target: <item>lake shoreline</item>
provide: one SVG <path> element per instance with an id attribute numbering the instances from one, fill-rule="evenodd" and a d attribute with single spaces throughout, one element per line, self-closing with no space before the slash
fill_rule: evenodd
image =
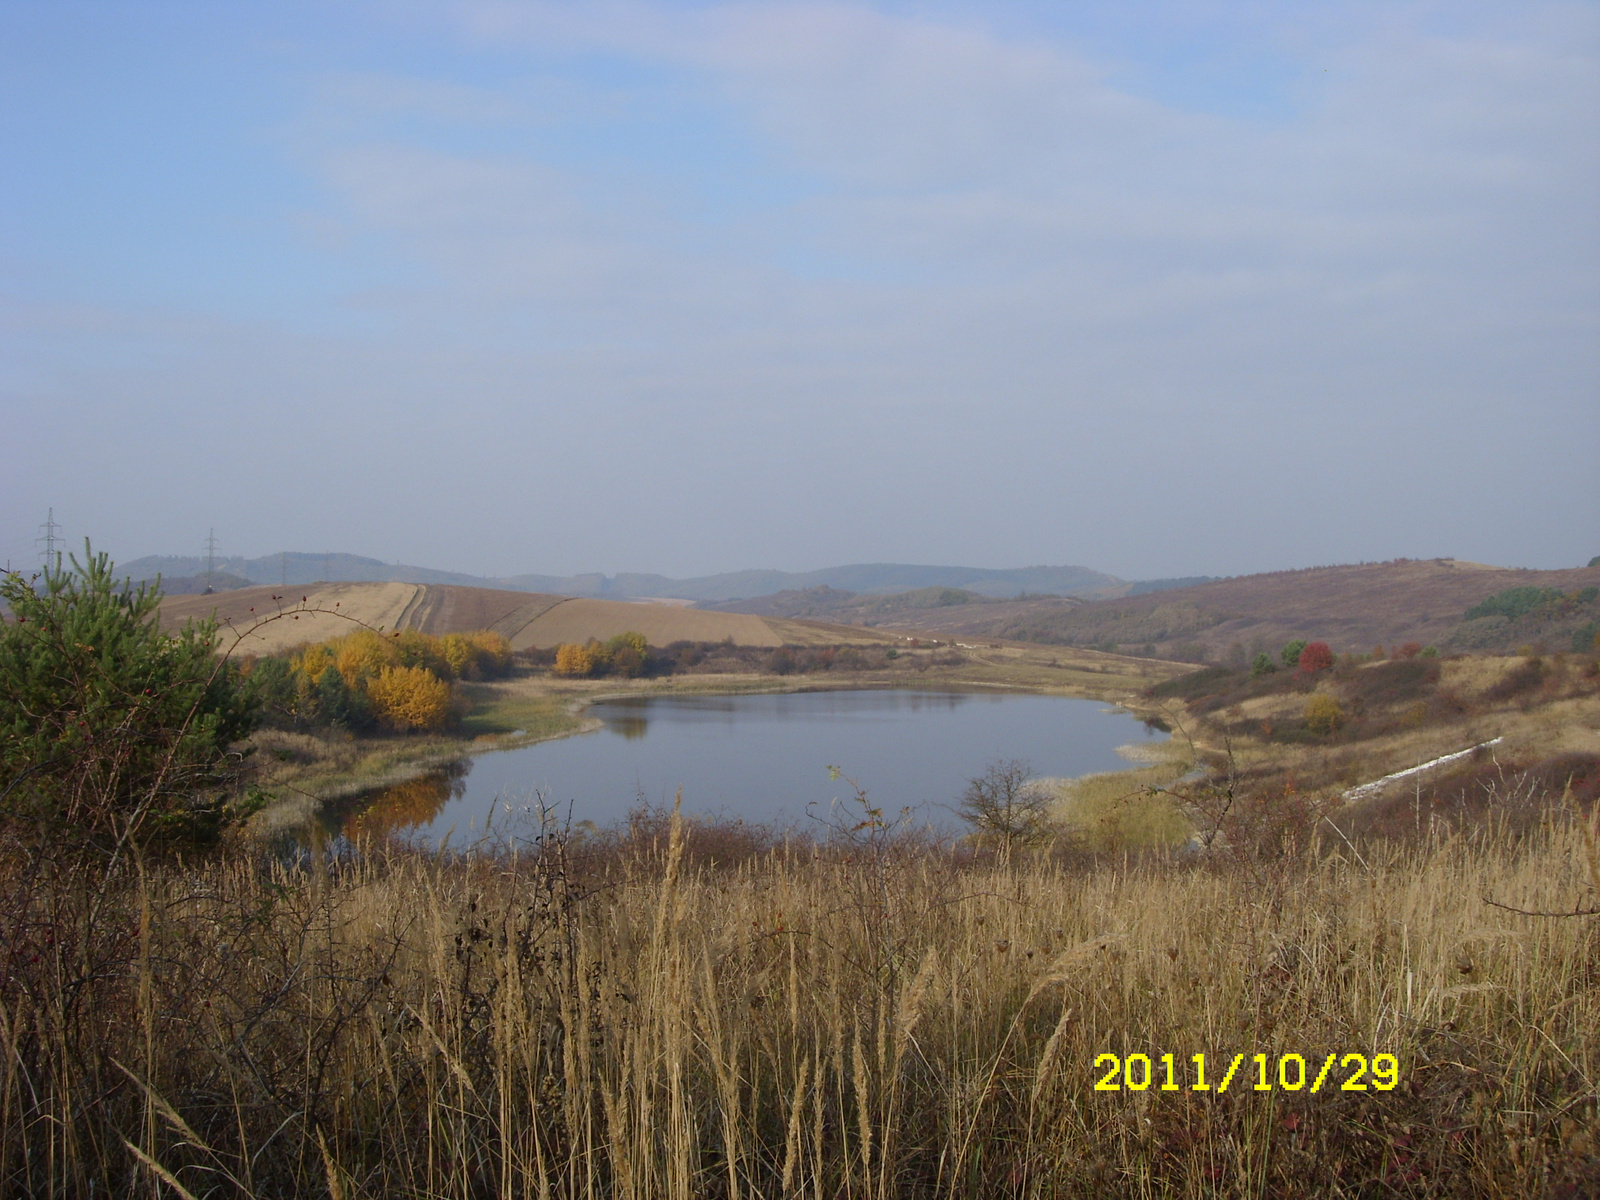
<path id="1" fill-rule="evenodd" d="M 807 817 L 851 796 L 857 780 L 886 812 L 909 808 L 954 835 L 963 827 L 954 814 L 963 786 L 997 760 L 1030 762 L 1042 780 L 1147 770 L 1151 756 L 1165 760 L 1166 733 L 1145 727 L 1129 709 L 1088 698 L 940 684 L 914 688 L 818 687 L 813 684 L 731 694 L 698 689 L 694 695 L 599 691 L 576 704 L 590 729 L 603 722 L 605 732 L 589 737 L 470 747 L 468 760 L 407 784 L 381 787 L 324 806 L 321 822 L 329 835 L 395 831 L 435 842 L 451 826 L 461 831 L 482 827 L 490 812 L 516 811 L 533 804 L 574 805 L 575 819 L 602 829 L 624 822 L 638 805 L 670 807 L 675 790 L 682 786 L 685 810 L 697 819 L 775 828 L 809 824 Z"/>
<path id="2" fill-rule="evenodd" d="M 250 820 L 249 832 L 269 837 L 316 820 L 328 805 L 423 777 L 460 761 L 594 732 L 602 722 L 585 714 L 593 704 L 632 699 L 795 694 L 860 691 L 900 691 L 1040 695 L 1111 702 L 1142 721 L 1160 716 L 1139 703 L 1145 685 L 1182 672 L 1183 665 L 1103 655 L 1085 669 L 1077 652 L 1061 665 L 1066 648 L 1009 646 L 974 656 L 958 666 L 932 668 L 909 677 L 903 672 L 830 672 L 828 676 L 776 676 L 765 674 L 673 675 L 633 680 L 567 680 L 531 673 L 501 683 L 472 685 L 469 694 L 475 706 L 465 722 L 468 733 L 418 739 L 388 738 L 322 739 L 292 734 L 296 748 L 312 756 L 325 751 L 330 761 L 262 780 L 263 790 L 285 792 Z M 275 731 L 260 731 L 256 741 L 270 745 L 291 739 Z"/>

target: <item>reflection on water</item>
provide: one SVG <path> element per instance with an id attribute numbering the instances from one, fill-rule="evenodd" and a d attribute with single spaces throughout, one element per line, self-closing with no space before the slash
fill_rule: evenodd
<path id="1" fill-rule="evenodd" d="M 365 803 L 355 799 L 325 821 L 327 833 L 351 837 L 401 833 L 438 844 L 451 834 L 459 846 L 537 804 L 601 827 L 623 821 L 640 802 L 669 808 L 681 786 L 685 812 L 770 825 L 807 827 L 850 792 L 827 768 L 836 763 L 888 812 L 913 805 L 932 823 L 950 826 L 962 787 L 995 759 L 1026 759 L 1040 776 L 1067 776 L 1126 767 L 1117 746 L 1160 738 L 1158 733 L 1098 701 L 1010 692 L 841 691 L 731 696 L 637 698 L 597 703 L 587 711 L 602 722 L 599 732 L 479 756 L 444 773 L 385 789 Z"/>
<path id="2" fill-rule="evenodd" d="M 607 718 L 606 727 L 629 741 L 642 739 L 648 731 L 648 720 L 643 716 L 620 715 Z"/>
<path id="3" fill-rule="evenodd" d="M 340 835 L 353 842 L 363 837 L 376 840 L 429 825 L 449 801 L 465 794 L 467 777 L 472 767 L 471 760 L 460 760 L 428 774 L 366 794 L 345 805 L 331 806 L 324 814 L 324 828 L 329 834 Z"/>

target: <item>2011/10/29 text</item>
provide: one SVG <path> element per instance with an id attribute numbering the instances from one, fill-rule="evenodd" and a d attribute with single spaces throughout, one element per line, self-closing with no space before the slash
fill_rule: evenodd
<path id="1" fill-rule="evenodd" d="M 1315 1094 L 1327 1086 L 1328 1090 L 1363 1092 L 1371 1088 L 1382 1091 L 1394 1090 L 1399 1081 L 1399 1064 L 1395 1054 L 1379 1053 L 1370 1060 L 1360 1053 L 1328 1054 L 1313 1077 L 1304 1057 L 1296 1053 L 1278 1055 L 1274 1072 L 1269 1054 L 1259 1053 L 1252 1055 L 1254 1082 L 1250 1089 L 1258 1092 L 1307 1090 Z M 1106 1052 L 1095 1059 L 1095 1072 L 1103 1072 L 1094 1086 L 1095 1091 L 1144 1091 L 1154 1086 L 1161 1091 L 1227 1092 L 1247 1057 L 1242 1053 L 1234 1056 L 1221 1080 L 1215 1086 L 1207 1081 L 1206 1055 L 1192 1054 L 1193 1083 L 1181 1084 L 1174 1053 L 1162 1054 L 1157 1061 L 1141 1052 L 1122 1057 Z"/>

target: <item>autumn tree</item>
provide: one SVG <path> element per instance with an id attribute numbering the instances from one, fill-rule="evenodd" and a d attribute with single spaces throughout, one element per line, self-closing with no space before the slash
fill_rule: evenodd
<path id="1" fill-rule="evenodd" d="M 351 685 L 359 687 L 378 675 L 385 667 L 400 665 L 400 658 L 392 639 L 384 637 L 371 629 L 360 629 L 328 644 L 333 656 L 333 662 L 343 679 Z"/>
<path id="2" fill-rule="evenodd" d="M 1317 641 L 1305 645 L 1298 658 L 1298 669 L 1303 674 L 1313 674 L 1333 667 L 1335 659 L 1330 647 L 1325 642 Z"/>
<path id="3" fill-rule="evenodd" d="M 604 644 L 611 673 L 625 677 L 634 677 L 643 673 L 646 662 L 647 643 L 644 634 L 628 631 L 613 636 Z"/>
<path id="4" fill-rule="evenodd" d="M 386 666 L 367 684 L 366 695 L 376 716 L 385 726 L 402 732 L 411 730 L 434 731 L 445 727 L 451 715 L 451 689 L 447 682 L 420 666 Z"/>
<path id="5" fill-rule="evenodd" d="M 557 646 L 554 668 L 556 674 L 569 677 L 585 677 L 593 673 L 595 666 L 595 660 L 592 651 L 585 645 L 562 643 Z"/>
<path id="6" fill-rule="evenodd" d="M 509 673 L 513 661 L 511 644 L 503 635 L 489 630 L 482 630 L 468 635 L 470 641 L 477 652 L 477 667 L 484 678 L 500 678 Z"/>
<path id="7" fill-rule="evenodd" d="M 414 629 L 408 629 L 399 632 L 388 640 L 392 646 L 394 655 L 398 665 L 409 667 L 420 667 L 435 675 L 445 678 L 451 677 L 453 673 L 450 666 L 441 650 L 440 640 Z"/>

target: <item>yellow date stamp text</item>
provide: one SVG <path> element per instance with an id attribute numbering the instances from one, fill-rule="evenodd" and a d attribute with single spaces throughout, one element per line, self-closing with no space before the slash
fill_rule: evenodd
<path id="1" fill-rule="evenodd" d="M 1095 1058 L 1096 1091 L 1106 1092 L 1158 1090 L 1226 1093 L 1232 1085 L 1237 1090 L 1299 1092 L 1392 1090 L 1399 1084 L 1399 1063 L 1396 1055 L 1385 1053 L 1373 1055 L 1328 1053 L 1318 1066 L 1315 1054 L 1310 1060 L 1298 1053 L 1234 1055 L 1215 1083 L 1209 1077 L 1205 1053 L 1194 1054 L 1180 1067 L 1172 1052 L 1153 1057 L 1139 1052 L 1123 1056 L 1105 1052 Z"/>

